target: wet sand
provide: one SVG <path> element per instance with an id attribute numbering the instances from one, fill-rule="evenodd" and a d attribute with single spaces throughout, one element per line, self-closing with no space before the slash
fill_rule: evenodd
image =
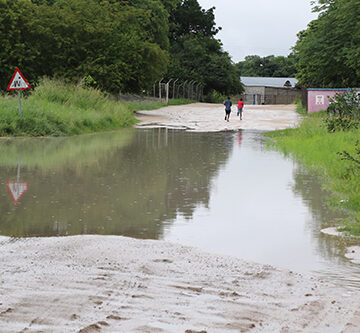
<path id="1" fill-rule="evenodd" d="M 205 132 L 245 129 L 262 130 L 267 131 L 295 127 L 299 122 L 301 118 L 295 111 L 296 105 L 278 105 L 264 106 L 260 105 L 252 106 L 245 106 L 243 114 L 242 121 L 236 114 L 236 107 L 232 108 L 229 122 L 224 120 L 224 105 L 214 104 L 197 103 L 188 105 L 176 106 L 171 106 L 157 110 L 151 111 L 141 111 L 137 112 L 137 117 L 140 121 L 137 127 L 163 127 L 185 129 L 193 131 L 207 131 Z"/>
<path id="2" fill-rule="evenodd" d="M 160 241 L 134 239 L 112 236 L 72 236 L 55 238 L 1 239 L 1 293 L 0 316 L 0 332 L 199 332 L 340 332 L 354 315 L 356 304 L 354 297 L 316 279 L 289 271 L 282 271 L 270 266 L 246 262 L 237 258 L 208 254 L 192 248 Z"/>
<path id="3" fill-rule="evenodd" d="M 316 278 L 264 265 L 244 261 L 239 258 L 209 254 L 193 248 L 161 241 L 139 240 L 117 236 L 84 235 L 80 236 L 11 239 L 7 237 L 0 237 L 1 255 L 0 294 L 0 332 L 152 332 L 185 332 L 189 333 L 210 332 L 312 332 L 359 332 L 358 313 L 359 297 L 355 294 L 350 294 Z M 229 123 L 224 122 L 222 105 L 195 104 L 139 113 L 140 126 L 165 126 L 195 130 L 232 130 L 241 128 L 270 130 L 295 126 L 299 119 L 292 106 L 256 107 L 246 107 L 242 123 L 232 115 Z"/>

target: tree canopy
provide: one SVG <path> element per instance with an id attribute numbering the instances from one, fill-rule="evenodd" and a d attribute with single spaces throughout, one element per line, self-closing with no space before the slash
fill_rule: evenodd
<path id="1" fill-rule="evenodd" d="M 218 89 L 223 92 L 239 89 L 239 85 L 230 57 L 222 49 L 220 41 L 214 38 L 219 29 L 215 24 L 213 9 L 203 10 L 196 0 L 13 0 L 0 0 L 0 90 L 5 90 L 15 68 L 19 67 L 32 84 L 36 83 L 42 76 L 59 77 L 74 81 L 90 76 L 102 90 L 113 92 L 141 92 L 150 88 L 156 80 L 165 75 L 197 80 L 204 83 L 208 89 Z"/>
<path id="2" fill-rule="evenodd" d="M 236 69 L 239 76 L 266 77 L 294 77 L 296 73 L 296 59 L 293 53 L 286 57 L 270 55 L 271 56 L 261 57 L 257 55 L 252 55 L 246 56 L 244 61 L 238 62 L 236 65 Z"/>
<path id="3" fill-rule="evenodd" d="M 197 0 L 182 0 L 175 9 L 171 12 L 170 19 L 170 61 L 168 73 L 168 77 L 175 77 L 184 80 L 194 80 L 205 85 L 205 93 L 209 93 L 213 90 L 226 94 L 240 93 L 243 89 L 233 63 L 228 53 L 223 50 L 221 42 L 214 37 L 221 28 L 216 27 L 214 12 L 214 7 L 207 10 L 202 9 Z"/>
<path id="4" fill-rule="evenodd" d="M 17 0 L 12 1 L 0 0 L 0 39 L 2 47 L 0 51 L 0 77 L 1 87 L 5 86 L 15 67 L 19 67 L 23 69 L 31 80 L 35 81 L 42 76 L 58 76 L 74 80 L 90 74 L 103 89 L 110 91 L 124 90 L 129 91 L 136 91 L 147 88 L 152 81 L 165 72 L 168 59 L 168 19 L 167 12 L 161 2 L 157 0 L 144 1 L 140 4 L 120 1 L 76 0 L 39 0 L 35 1 Z"/>
<path id="5" fill-rule="evenodd" d="M 308 86 L 331 87 L 358 87 L 360 83 L 360 0 L 318 0 L 314 10 L 319 12 L 319 17 L 310 23 L 307 29 L 298 33 L 298 40 L 294 48 L 295 54 L 298 60 L 298 66 L 297 64 L 299 82 Z"/>

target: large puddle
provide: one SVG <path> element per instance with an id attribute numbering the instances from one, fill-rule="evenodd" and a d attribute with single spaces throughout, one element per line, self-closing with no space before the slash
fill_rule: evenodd
<path id="1" fill-rule="evenodd" d="M 279 153 L 265 149 L 265 140 L 260 133 L 248 132 L 195 133 L 162 129 L 130 129 L 116 132 L 67 138 L 29 139 L 0 140 L 0 214 L 0 234 L 13 237 L 34 236 L 56 236 L 82 234 L 101 234 L 122 235 L 140 238 L 164 239 L 198 247 L 210 252 L 234 255 L 244 259 L 273 265 L 301 272 L 311 272 L 349 288 L 360 288 L 360 266 L 352 263 L 344 257 L 346 247 L 353 244 L 348 240 L 320 234 L 320 229 L 333 225 L 342 216 L 329 210 L 325 204 L 325 195 L 317 179 L 295 162 Z"/>

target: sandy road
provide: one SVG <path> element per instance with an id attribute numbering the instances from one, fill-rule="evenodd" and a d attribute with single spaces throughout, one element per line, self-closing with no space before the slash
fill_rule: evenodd
<path id="1" fill-rule="evenodd" d="M 357 322 L 359 314 L 355 312 L 359 305 L 358 295 L 347 293 L 314 277 L 303 275 L 269 266 L 246 262 L 238 258 L 209 254 L 193 248 L 161 241 L 139 240 L 116 236 L 83 235 L 70 237 L 13 239 L 0 236 L 0 333 L 27 332 L 83 333 L 102 332 L 181 332 L 188 333 L 267 332 L 294 333 L 298 332 L 319 333 L 360 332 L 360 327 Z M 243 121 L 239 121 L 233 113 L 229 123 L 225 122 L 223 107 L 218 105 L 195 104 L 139 113 L 140 126 L 162 126 L 202 131 L 249 129 L 268 130 L 294 126 L 299 120 L 293 106 L 259 107 L 246 107 Z"/>
<path id="2" fill-rule="evenodd" d="M 317 279 L 263 265 L 246 262 L 237 258 L 208 254 L 192 248 L 160 241 L 141 240 L 112 236 L 73 236 L 54 238 L 36 238 L 11 240 L 5 237 L 0 240 L 1 252 L 1 277 L 0 332 L 79 332 L 83 333 L 96 332 L 217 332 L 290 332 L 340 332 L 352 317 L 356 307 L 354 298 Z"/>
<path id="3" fill-rule="evenodd" d="M 271 130 L 282 129 L 296 126 L 299 122 L 301 118 L 295 111 L 296 105 L 251 106 L 245 106 L 243 114 L 243 121 L 236 116 L 236 107 L 232 106 L 232 111 L 229 122 L 224 121 L 224 106 L 217 104 L 196 103 L 187 105 L 177 106 L 172 106 L 152 111 L 141 111 L 137 112 L 137 118 L 140 120 L 139 127 L 147 126 L 148 127 L 158 127 L 181 128 L 193 131 L 222 131 L 227 130 L 250 129 L 263 130 L 267 131 Z"/>

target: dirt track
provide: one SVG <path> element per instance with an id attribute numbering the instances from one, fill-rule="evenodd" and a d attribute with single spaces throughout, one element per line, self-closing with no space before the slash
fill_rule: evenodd
<path id="1" fill-rule="evenodd" d="M 188 105 L 176 106 L 172 106 L 152 111 L 141 111 L 137 112 L 137 118 L 141 121 L 137 126 L 158 127 L 181 128 L 193 131 L 219 131 L 245 129 L 264 130 L 266 131 L 271 130 L 282 129 L 296 126 L 299 122 L 301 118 L 295 111 L 296 105 L 285 105 L 245 106 L 243 114 L 243 121 L 236 116 L 236 107 L 232 106 L 232 111 L 229 122 L 224 121 L 224 105 L 214 104 L 197 103 Z"/>

